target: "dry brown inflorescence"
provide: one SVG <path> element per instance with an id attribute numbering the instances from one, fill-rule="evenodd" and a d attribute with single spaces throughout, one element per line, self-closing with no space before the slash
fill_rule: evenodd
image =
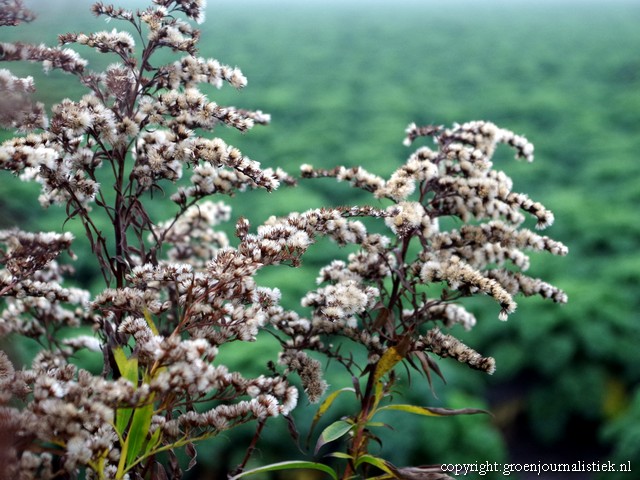
<path id="1" fill-rule="evenodd" d="M 491 374 L 496 364 L 444 331 L 457 324 L 470 330 L 477 320 L 460 302 L 471 295 L 486 295 L 496 301 L 502 321 L 516 309 L 515 295 L 538 295 L 560 303 L 567 302 L 563 291 L 526 273 L 530 252 L 568 253 L 564 244 L 523 227 L 530 216 L 539 230 L 552 224 L 554 216 L 542 205 L 515 191 L 508 175 L 494 168 L 492 157 L 498 144 L 508 144 L 522 160 L 533 161 L 533 147 L 526 139 L 486 121 L 469 122 L 449 128 L 408 126 L 405 145 L 428 136 L 433 147 L 421 146 L 386 180 L 359 167 L 324 170 L 302 165 L 302 178 L 330 177 L 371 193 L 378 206 L 326 207 L 272 219 L 254 229 L 245 218 L 236 219 L 236 239 L 230 239 L 216 227 L 231 218 L 231 209 L 213 197 L 259 188 L 271 191 L 296 181 L 280 169 L 265 168 L 219 138 L 205 135 L 221 124 L 243 131 L 269 122 L 269 114 L 217 105 L 198 89 L 199 83 L 242 88 L 247 80 L 238 69 L 196 55 L 200 32 L 191 23 L 204 20 L 203 0 L 155 0 L 147 9 L 133 11 L 97 2 L 91 9 L 97 15 L 121 21 L 127 30 L 62 34 L 58 48 L 17 43 L 0 43 L 0 60 L 41 62 L 45 69 L 60 69 L 76 77 L 90 91 L 77 100 L 64 99 L 47 113 L 43 105 L 29 101 L 34 81 L 0 69 L 1 123 L 19 132 L 0 146 L 0 167 L 25 180 L 41 184 L 40 205 L 60 205 L 83 226 L 104 280 L 104 290 L 94 294 L 72 285 L 73 269 L 61 261 L 62 254 L 72 256 L 70 233 L 28 233 L 16 228 L 0 231 L 1 337 L 32 337 L 43 347 L 27 368 L 17 369 L 5 352 L 0 351 L 0 429 L 13 440 L 2 447 L 4 478 L 60 478 L 86 471 L 87 478 L 107 479 L 180 477 L 176 462 L 162 466 L 157 455 L 185 447 L 251 420 L 262 426 L 269 417 L 288 416 L 298 401 L 298 380 L 312 403 L 321 399 L 328 387 L 323 377 L 322 355 L 341 363 L 351 374 L 375 376 L 377 362 L 393 347 L 413 367 L 439 372 L 433 357 L 449 357 Z M 339 245 L 356 245 L 356 251 L 321 268 L 316 287 L 300 300 L 306 316 L 280 306 L 281 291 L 256 284 L 256 272 L 273 264 L 295 265 L 320 235 L 329 237 Z M 246 378 L 218 361 L 218 349 L 224 344 L 255 341 L 261 331 L 269 331 L 280 341 L 281 353 L 262 377 Z M 173 216 L 167 220 L 153 219 L 147 207 L 152 191 L 173 186 Z M 94 72 L 70 46 L 76 44 L 118 57 L 104 72 Z M 0 23 L 6 25 L 32 20 L 19 1 L 2 0 Z M 102 353 L 103 372 L 91 373 L 71 361 L 80 349 Z M 157 66 L 153 54 L 167 48 L 180 57 L 172 63 Z M 442 228 L 441 219 L 459 218 L 459 228 Z M 344 351 L 366 351 L 364 366 Z M 86 327 L 83 335 L 62 335 L 62 329 Z M 109 230 L 95 219 L 106 218 Z"/>

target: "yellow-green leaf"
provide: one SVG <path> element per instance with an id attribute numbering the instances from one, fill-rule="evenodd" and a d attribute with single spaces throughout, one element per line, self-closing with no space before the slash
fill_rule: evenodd
<path id="1" fill-rule="evenodd" d="M 374 377 L 374 381 L 377 383 L 383 376 L 394 368 L 403 358 L 403 356 L 395 346 L 393 346 L 386 350 L 378 362 L 375 370 Z"/>
<path id="2" fill-rule="evenodd" d="M 377 381 L 376 380 L 374 391 L 374 401 L 375 399 L 373 411 L 377 410 L 377 406 L 382 399 L 384 395 L 384 387 L 383 382 Z M 371 417 L 374 414 L 372 413 L 373 414 L 369 416 Z"/>
<path id="3" fill-rule="evenodd" d="M 285 461 L 245 471 L 228 479 L 231 480 L 236 480 L 240 478 L 258 473 L 291 469 L 312 469 L 321 471 L 328 474 L 333 480 L 338 480 L 338 474 L 330 467 L 320 463 L 305 461 Z"/>
<path id="4" fill-rule="evenodd" d="M 367 422 L 366 425 L 368 427 L 390 427 L 389 425 L 383 422 Z"/>
<path id="5" fill-rule="evenodd" d="M 145 308 L 143 313 L 146 321 L 149 327 L 153 333 L 155 335 L 159 335 L 159 333 L 158 329 L 153 321 L 152 317 L 149 311 Z"/>
<path id="6" fill-rule="evenodd" d="M 343 459 L 351 460 L 353 457 L 353 456 L 343 452 L 332 452 L 325 456 Z"/>
<path id="7" fill-rule="evenodd" d="M 414 414 L 428 416 L 446 416 L 463 415 L 478 414 L 482 413 L 487 414 L 491 413 L 485 410 L 469 408 L 459 409 L 452 409 L 433 407 L 424 407 L 406 404 L 395 404 L 381 407 L 376 411 L 379 412 L 385 410 L 393 410 L 402 411 Z"/>
<path id="8" fill-rule="evenodd" d="M 362 463 L 367 463 L 374 466 L 388 474 L 392 475 L 392 479 L 394 476 L 394 474 L 391 467 L 389 463 L 383 459 L 366 454 L 359 457 L 355 465 L 357 469 Z"/>
<path id="9" fill-rule="evenodd" d="M 127 358 L 122 347 L 117 347 L 113 349 L 113 355 L 121 376 L 129 380 L 136 388 L 138 383 L 138 361 L 136 357 Z"/>

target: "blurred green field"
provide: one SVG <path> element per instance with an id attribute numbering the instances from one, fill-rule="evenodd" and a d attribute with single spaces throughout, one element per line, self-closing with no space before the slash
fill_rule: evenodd
<path id="1" fill-rule="evenodd" d="M 568 244 L 571 254 L 565 258 L 534 257 L 531 272 L 566 290 L 571 302 L 563 307 L 525 298 L 507 324 L 497 321 L 497 310 L 487 302 L 477 302 L 478 327 L 463 337 L 482 353 L 495 356 L 499 369 L 490 379 L 442 360 L 449 385 L 437 384 L 438 399 L 434 399 L 422 380 L 414 377 L 409 391 L 414 402 L 426 405 L 487 407 L 496 413 L 494 419 L 424 420 L 390 418 L 397 429 L 385 436 L 382 450 L 395 464 L 490 461 L 546 462 L 610 459 L 640 467 L 640 214 L 640 5 L 636 2 L 474 2 L 323 4 L 211 2 L 202 34 L 201 54 L 241 68 L 250 81 L 244 91 L 205 89 L 215 102 L 270 112 L 274 123 L 243 135 L 226 128 L 215 133 L 264 165 L 281 166 L 294 174 L 302 162 L 321 167 L 361 165 L 375 173 L 389 175 L 412 152 L 401 145 L 405 127 L 409 122 L 444 124 L 484 119 L 526 136 L 537 146 L 534 164 L 516 163 L 507 149 L 498 152 L 497 166 L 512 176 L 517 191 L 527 192 L 555 212 L 556 224 L 546 233 Z M 251 192 L 229 200 L 235 211 L 257 224 L 271 215 L 321 206 L 374 201 L 330 181 L 302 181 L 299 187 L 271 193 Z M 86 1 L 65 1 L 48 8 L 33 24 L 0 32 L 3 38 L 55 44 L 57 33 L 118 27 L 92 18 Z M 23 228 L 62 229 L 63 213 L 51 210 L 43 214 L 36 207 L 37 188 L 14 181 L 4 171 L 0 176 L 0 228 L 18 224 Z M 327 242 L 319 243 L 300 270 L 276 269 L 261 274 L 262 283 L 282 288 L 286 305 L 293 306 L 313 284 L 317 269 L 339 251 Z M 71 77 L 53 71 L 45 77 L 35 64 L 1 66 L 37 78 L 38 96 L 48 104 L 66 97 L 77 98 L 84 92 Z M 284 438 L 286 426 L 265 433 L 261 461 L 281 460 L 298 455 L 293 442 Z M 93 261 L 85 243 L 77 243 L 79 275 L 96 286 Z M 213 442 L 200 452 L 213 463 L 221 451 L 231 452 L 232 439 Z M 224 352 L 230 360 L 252 369 L 256 353 Z M 350 382 L 332 373 L 330 384 L 339 387 Z M 302 408 L 297 418 L 310 418 L 312 408 Z M 116 60 L 91 59 L 96 68 Z M 606 479 L 631 477 L 607 473 Z M 78 229 L 71 221 L 64 228 Z"/>

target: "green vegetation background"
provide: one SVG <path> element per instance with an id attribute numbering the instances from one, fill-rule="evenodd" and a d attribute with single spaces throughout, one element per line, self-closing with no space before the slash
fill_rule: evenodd
<path id="1" fill-rule="evenodd" d="M 477 302 L 478 327 L 463 337 L 484 354 L 496 356 L 498 371 L 490 378 L 442 360 L 449 385 L 436 384 L 437 400 L 417 375 L 406 389 L 414 402 L 425 405 L 489 407 L 496 418 L 419 420 L 392 417 L 396 430 L 383 433 L 382 454 L 398 464 L 500 461 L 536 462 L 610 459 L 640 467 L 640 304 L 638 288 L 640 276 L 640 4 L 633 2 L 510 3 L 458 2 L 326 4 L 211 2 L 202 34 L 201 54 L 241 68 L 250 82 L 242 92 L 207 90 L 212 101 L 271 112 L 273 125 L 241 135 L 226 128 L 215 133 L 261 163 L 295 172 L 303 162 L 322 167 L 361 165 L 377 174 L 390 174 L 412 152 L 400 144 L 408 122 L 445 124 L 483 118 L 528 137 L 536 146 L 536 161 L 531 165 L 515 162 L 507 149 L 499 151 L 497 165 L 513 177 L 517 191 L 526 192 L 556 212 L 556 223 L 547 233 L 570 246 L 568 258 L 534 258 L 531 271 L 566 290 L 571 302 L 563 307 L 523 298 L 516 314 L 503 324 L 490 302 Z M 235 214 L 247 217 L 256 225 L 270 215 L 321 206 L 373 201 L 330 181 L 304 182 L 296 189 L 242 194 L 231 200 Z M 12 38 L 55 44 L 57 33 L 121 27 L 91 18 L 86 1 L 66 1 L 31 4 L 42 11 L 35 23 L 9 31 Z M 37 187 L 12 180 L 4 172 L 0 178 L 0 228 L 19 224 L 23 228 L 81 231 L 73 221 L 63 226 L 63 213 L 52 209 L 44 214 L 36 208 Z M 261 275 L 264 284 L 280 286 L 290 307 L 313 285 L 317 269 L 339 251 L 326 242 L 319 243 L 300 270 L 280 269 Z M 54 71 L 45 77 L 36 65 L 5 65 L 15 72 L 36 77 L 39 97 L 48 104 L 66 97 L 77 98 L 84 92 L 72 78 Z M 296 458 L 298 454 L 283 425 L 265 433 L 258 462 Z M 223 458 L 234 464 L 233 438 L 215 440 L 199 453 L 213 471 Z M 260 372 L 260 352 L 272 346 L 258 343 L 253 350 L 225 352 L 229 361 Z M 78 271 L 83 282 L 99 286 L 88 245 L 78 242 Z M 95 68 L 116 60 L 91 57 L 89 50 L 81 50 Z M 314 410 L 303 402 L 297 418 L 302 426 Z M 337 388 L 350 382 L 332 371 L 329 382 Z"/>

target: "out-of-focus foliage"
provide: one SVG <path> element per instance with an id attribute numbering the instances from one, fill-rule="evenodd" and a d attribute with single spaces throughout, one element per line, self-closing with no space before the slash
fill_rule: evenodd
<path id="1" fill-rule="evenodd" d="M 398 442 L 411 438 L 406 450 L 397 447 L 398 463 L 431 460 L 454 448 L 468 459 L 502 461 L 508 446 L 517 461 L 541 461 L 555 448 L 555 461 L 606 459 L 610 449 L 616 462 L 640 461 L 637 384 L 640 379 L 640 225 L 636 208 L 640 198 L 640 54 L 639 4 L 611 2 L 599 4 L 523 3 L 429 3 L 338 6 L 279 4 L 213 6 L 205 28 L 213 30 L 206 37 L 219 39 L 201 47 L 201 54 L 240 65 L 251 82 L 241 96 L 229 90 L 215 94 L 220 104 L 257 105 L 273 115 L 273 126 L 245 137 L 230 130 L 222 136 L 254 159 L 293 171 L 303 162 L 328 168 L 338 164 L 360 165 L 377 174 L 391 173 L 409 153 L 398 141 L 408 122 L 448 124 L 459 119 L 487 119 L 526 136 L 536 145 L 536 162 L 523 168 L 506 154 L 499 158 L 517 186 L 542 200 L 557 216 L 552 235 L 570 246 L 570 256 L 561 260 L 536 259 L 534 273 L 567 290 L 570 304 L 560 309 L 540 302 L 525 302 L 505 326 L 479 303 L 476 312 L 479 322 L 466 341 L 484 354 L 496 356 L 498 370 L 490 382 L 444 364 L 445 375 L 457 392 L 442 399 L 448 406 L 458 398 L 486 396 L 505 437 L 501 439 L 487 422 L 464 418 L 465 435 L 477 428 L 477 440 L 461 443 L 456 422 L 410 422 L 397 434 Z M 240 196 L 234 210 L 257 223 L 268 215 L 354 200 L 351 190 L 329 182 L 316 181 L 272 194 L 253 192 Z M 18 38 L 52 43 L 63 20 L 67 31 L 92 29 L 88 14 L 66 15 L 75 1 L 40 15 L 34 26 L 41 39 L 19 26 L 10 32 Z M 268 280 L 288 292 L 292 303 L 311 287 L 319 265 L 331 257 L 330 244 L 320 243 L 301 271 Z M 4 227 L 18 218 L 31 220 L 32 211 L 22 209 L 22 197 L 37 195 L 30 185 L 19 191 L 13 182 L 3 182 L 0 203 Z M 82 93 L 61 74 L 53 71 L 36 97 L 49 104 L 64 97 L 78 98 Z M 38 228 L 60 230 L 65 213 L 38 218 Z M 78 241 L 74 249 L 80 258 L 78 269 L 91 281 L 90 262 Z M 271 430 L 262 448 L 267 458 L 269 445 L 278 448 L 277 431 Z M 246 352 L 227 352 L 230 361 L 249 362 Z M 410 387 L 416 398 L 432 395 L 416 387 L 418 380 Z M 70 221 L 64 228 L 71 230 L 79 227 Z"/>

